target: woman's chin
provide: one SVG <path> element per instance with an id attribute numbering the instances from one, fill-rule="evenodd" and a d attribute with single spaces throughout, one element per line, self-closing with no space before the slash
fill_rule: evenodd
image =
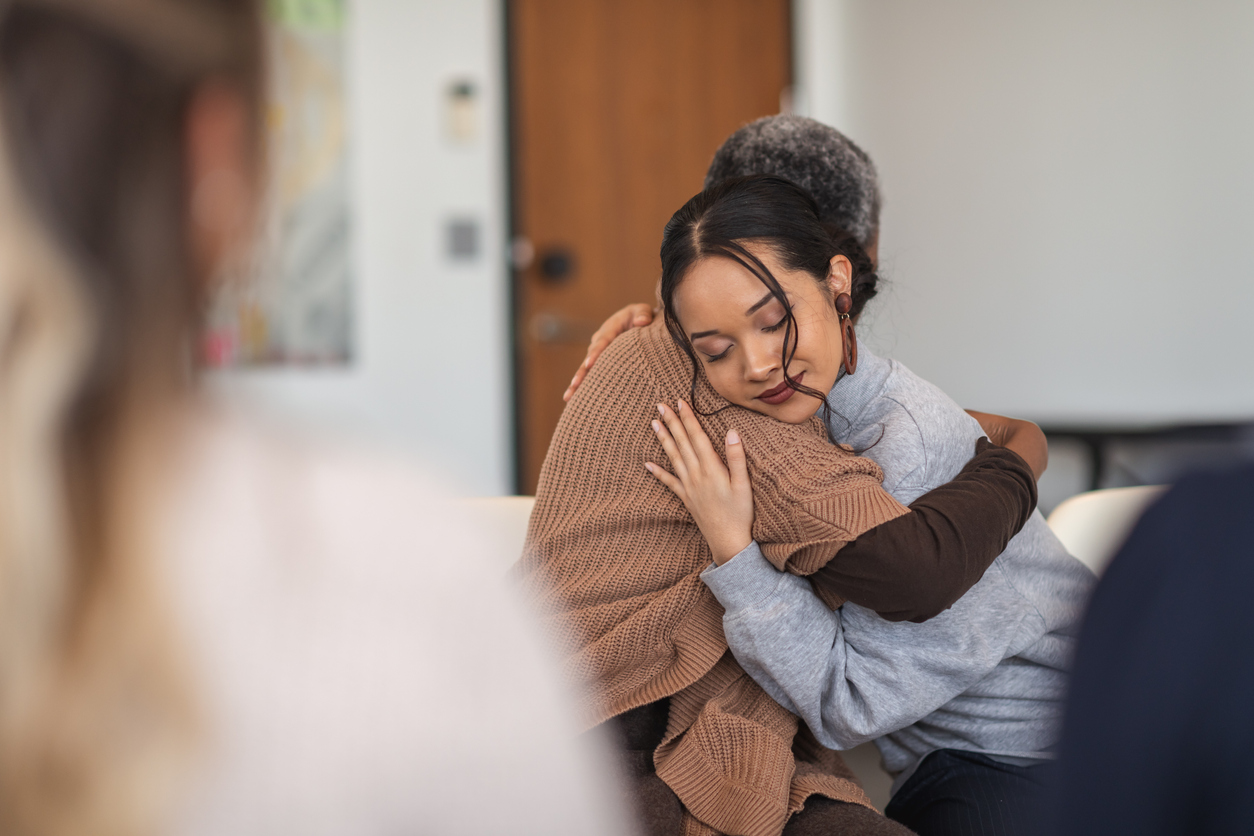
<path id="1" fill-rule="evenodd" d="M 822 402 L 810 396 L 806 396 L 801 393 L 796 393 L 782 404 L 772 405 L 755 399 L 747 403 L 740 403 L 741 406 L 785 423 L 796 424 L 804 423 L 817 414 Z"/>

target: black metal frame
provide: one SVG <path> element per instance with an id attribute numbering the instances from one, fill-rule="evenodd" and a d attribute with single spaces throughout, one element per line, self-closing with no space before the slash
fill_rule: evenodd
<path id="1" fill-rule="evenodd" d="M 1107 450 L 1112 443 L 1131 441 L 1153 442 L 1164 444 L 1201 441 L 1231 443 L 1236 448 L 1248 444 L 1254 437 L 1254 423 L 1177 424 L 1173 425 L 1111 425 L 1107 426 L 1057 423 L 1041 423 L 1041 428 L 1049 439 L 1067 439 L 1081 442 L 1088 449 L 1090 468 L 1090 489 L 1097 489 L 1101 487 L 1107 473 Z"/>

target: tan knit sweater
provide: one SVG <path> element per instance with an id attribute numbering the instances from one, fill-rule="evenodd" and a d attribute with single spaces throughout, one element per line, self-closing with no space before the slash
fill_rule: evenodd
<path id="1" fill-rule="evenodd" d="M 543 466 L 520 572 L 554 631 L 573 680 L 582 684 L 581 701 L 594 724 L 665 697 L 671 697 L 668 729 L 654 759 L 658 774 L 679 796 L 687 811 L 685 832 L 778 836 L 788 818 L 813 793 L 869 806 L 869 801 L 839 758 L 801 740 L 797 718 L 774 702 L 741 669 L 728 650 L 721 626 L 722 609 L 698 576 L 712 561 L 706 542 L 680 500 L 645 470 L 644 461 L 669 464 L 650 426 L 658 403 L 690 398 L 691 365 L 659 321 L 614 340 L 563 413 Z M 754 536 L 775 566 L 803 575 L 817 571 L 846 541 L 907 511 L 882 489 L 879 466 L 829 442 L 819 418 L 794 426 L 734 406 L 701 419 L 716 447 L 731 426 L 739 430 L 745 446 L 755 498 Z M 701 378 L 696 405 L 699 414 L 727 405 Z"/>

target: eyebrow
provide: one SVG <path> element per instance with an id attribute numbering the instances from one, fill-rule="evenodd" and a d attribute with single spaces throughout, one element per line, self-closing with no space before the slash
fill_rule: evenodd
<path id="1" fill-rule="evenodd" d="M 745 313 L 746 316 L 750 316 L 761 308 L 775 298 L 774 292 L 768 292 L 766 295 L 748 309 Z M 696 340 L 705 337 L 714 335 L 718 333 L 717 329 L 699 332 L 695 332 L 689 335 L 691 340 Z"/>
<path id="2" fill-rule="evenodd" d="M 775 298 L 774 292 L 770 291 L 761 299 L 747 310 L 744 315 L 748 316 L 751 315 Z"/>

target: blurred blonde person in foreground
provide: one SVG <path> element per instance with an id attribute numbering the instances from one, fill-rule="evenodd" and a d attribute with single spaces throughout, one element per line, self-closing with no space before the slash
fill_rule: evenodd
<path id="1" fill-rule="evenodd" d="M 309 447 L 208 405 L 196 394 L 194 353 L 200 312 L 215 275 L 247 250 L 261 179 L 259 124 L 263 32 L 257 3 L 244 0 L 21 0 L 0 4 L 0 781 L 0 831 L 7 834 L 274 833 L 611 833 L 591 756 L 577 745 L 548 666 L 497 580 L 505 563 L 421 478 L 367 457 Z"/>

